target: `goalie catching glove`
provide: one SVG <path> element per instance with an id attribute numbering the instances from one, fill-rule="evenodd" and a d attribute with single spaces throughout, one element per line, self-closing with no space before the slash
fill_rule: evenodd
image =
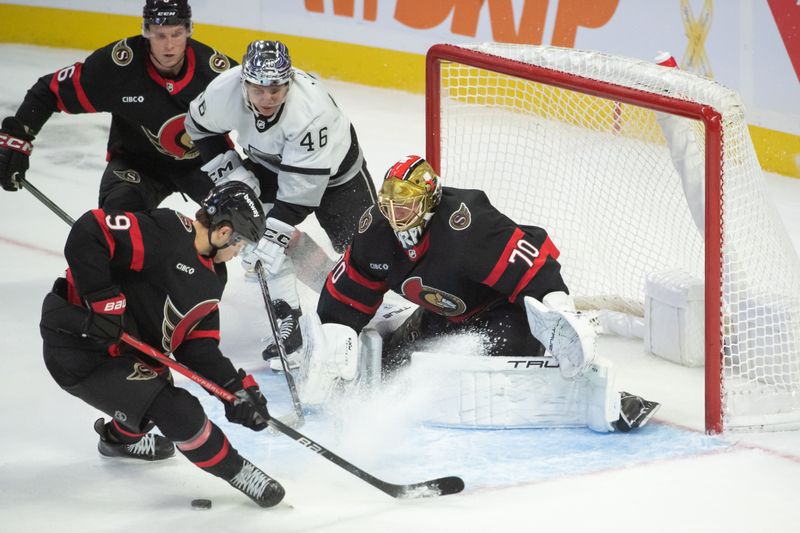
<path id="1" fill-rule="evenodd" d="M 217 156 L 201 167 L 201 170 L 207 173 L 216 186 L 223 184 L 230 181 L 240 181 L 251 187 L 255 191 L 256 196 L 260 196 L 260 183 L 253 173 L 253 172 L 244 167 L 243 163 L 237 152 L 231 149 Z"/>
<path id="2" fill-rule="evenodd" d="M 562 377 L 569 379 L 582 375 L 585 370 L 595 359 L 595 342 L 596 334 L 593 327 L 589 321 L 576 312 L 572 298 L 564 292 L 559 291 L 546 295 L 541 302 L 529 296 L 524 297 L 524 301 L 530 329 L 533 335 L 558 362 Z"/>
<path id="3" fill-rule="evenodd" d="M 267 402 L 253 376 L 240 369 L 237 377 L 225 384 L 225 388 L 232 392 L 237 399 L 233 402 L 224 402 L 225 416 L 230 422 L 242 425 L 256 431 L 265 429 L 270 418 L 267 408 Z"/>
<path id="4" fill-rule="evenodd" d="M 17 191 L 20 187 L 19 179 L 24 178 L 26 171 L 29 167 L 29 158 L 33 147 L 31 143 L 35 137 L 28 133 L 24 125 L 15 117 L 6 117 L 3 121 L 0 130 L 0 185 L 7 191 Z"/>
<path id="5" fill-rule="evenodd" d="M 260 261 L 269 273 L 274 274 L 280 271 L 286 257 L 286 248 L 289 244 L 295 230 L 293 226 L 274 218 L 270 217 L 266 219 L 266 230 L 263 236 L 256 245 L 246 245 L 242 252 L 242 266 L 249 271 L 254 270 L 256 262 Z"/>

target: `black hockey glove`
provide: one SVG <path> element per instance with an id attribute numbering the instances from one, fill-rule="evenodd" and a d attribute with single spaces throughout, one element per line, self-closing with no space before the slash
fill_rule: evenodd
<path id="1" fill-rule="evenodd" d="M 256 431 L 260 431 L 266 428 L 270 416 L 267 409 L 267 402 L 253 376 L 239 369 L 237 378 L 227 383 L 224 387 L 234 394 L 237 398 L 233 403 L 225 401 L 225 416 L 230 422 L 242 425 Z"/>
<path id="2" fill-rule="evenodd" d="M 26 132 L 25 127 L 16 117 L 11 116 L 4 119 L 0 131 L 0 185 L 7 191 L 17 191 L 20 187 L 19 178 L 24 178 L 26 171 L 29 167 L 29 157 L 31 153 L 34 136 Z"/>
<path id="3" fill-rule="evenodd" d="M 84 299 L 89 310 L 89 314 L 84 322 L 82 330 L 83 336 L 108 345 L 117 344 L 124 331 L 124 314 L 126 307 L 126 297 L 115 286 L 86 295 Z"/>

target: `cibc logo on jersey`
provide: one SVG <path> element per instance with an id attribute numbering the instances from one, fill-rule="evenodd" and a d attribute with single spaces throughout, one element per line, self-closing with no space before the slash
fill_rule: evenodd
<path id="1" fill-rule="evenodd" d="M 190 275 L 194 274 L 195 270 L 193 267 L 191 267 L 179 262 L 179 263 L 176 264 L 176 269 L 182 272 L 186 273 Z"/>

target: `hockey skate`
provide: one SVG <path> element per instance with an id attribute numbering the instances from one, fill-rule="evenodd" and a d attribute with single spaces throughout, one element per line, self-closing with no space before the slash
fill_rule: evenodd
<path id="1" fill-rule="evenodd" d="M 650 419 L 660 407 L 659 403 L 646 400 L 640 397 L 627 392 L 621 392 L 620 416 L 616 424 L 616 430 L 623 432 L 628 432 L 634 429 L 642 427 L 647 424 Z"/>
<path id="2" fill-rule="evenodd" d="M 175 451 L 172 441 L 163 436 L 147 433 L 137 442 L 130 444 L 118 442 L 111 436 L 108 430 L 108 425 L 102 417 L 95 421 L 94 429 L 100 437 L 98 444 L 98 450 L 101 455 L 108 457 L 123 457 L 149 461 L 163 460 L 173 456 Z"/>
<path id="3" fill-rule="evenodd" d="M 279 334 L 282 341 L 287 356 L 299 350 L 302 345 L 302 337 L 299 319 L 302 314 L 301 309 L 292 309 L 288 303 L 282 300 L 275 300 L 273 303 L 277 317 Z M 282 366 L 279 359 L 279 353 L 277 345 L 273 337 L 270 344 L 263 350 L 262 355 L 264 360 L 270 361 L 270 366 L 274 371 L 282 370 Z M 295 363 L 295 365 L 290 365 L 290 369 L 296 368 L 299 363 Z"/>
<path id="4" fill-rule="evenodd" d="M 276 481 L 247 460 L 243 458 L 243 464 L 241 470 L 233 478 L 229 480 L 229 484 L 249 497 L 257 504 L 262 507 L 271 507 L 276 505 L 283 499 L 285 492 L 284 488 Z"/>

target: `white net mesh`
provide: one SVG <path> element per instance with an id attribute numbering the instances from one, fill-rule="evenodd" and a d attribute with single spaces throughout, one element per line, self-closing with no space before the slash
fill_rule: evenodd
<path id="1" fill-rule="evenodd" d="M 698 225 L 694 221 L 681 180 L 652 110 L 525 79 L 522 73 L 512 76 L 449 60 L 440 61 L 440 171 L 446 186 L 485 189 L 494 204 L 518 222 L 546 227 L 559 249 L 565 279 L 579 302 L 642 314 L 646 273 L 679 269 L 703 279 L 705 246 L 722 253 L 722 300 L 717 308 L 722 317 L 723 405 L 726 427 L 800 427 L 800 262 L 766 196 L 761 173 L 745 122 L 742 105 L 736 93 L 714 82 L 683 72 L 636 60 L 570 49 L 490 43 L 460 47 L 475 51 L 479 57 L 495 56 L 564 73 L 707 105 L 721 113 L 724 155 L 716 154 L 722 164 L 722 242 L 703 243 L 701 198 Z M 705 153 L 703 122 L 691 121 L 692 141 Z"/>

